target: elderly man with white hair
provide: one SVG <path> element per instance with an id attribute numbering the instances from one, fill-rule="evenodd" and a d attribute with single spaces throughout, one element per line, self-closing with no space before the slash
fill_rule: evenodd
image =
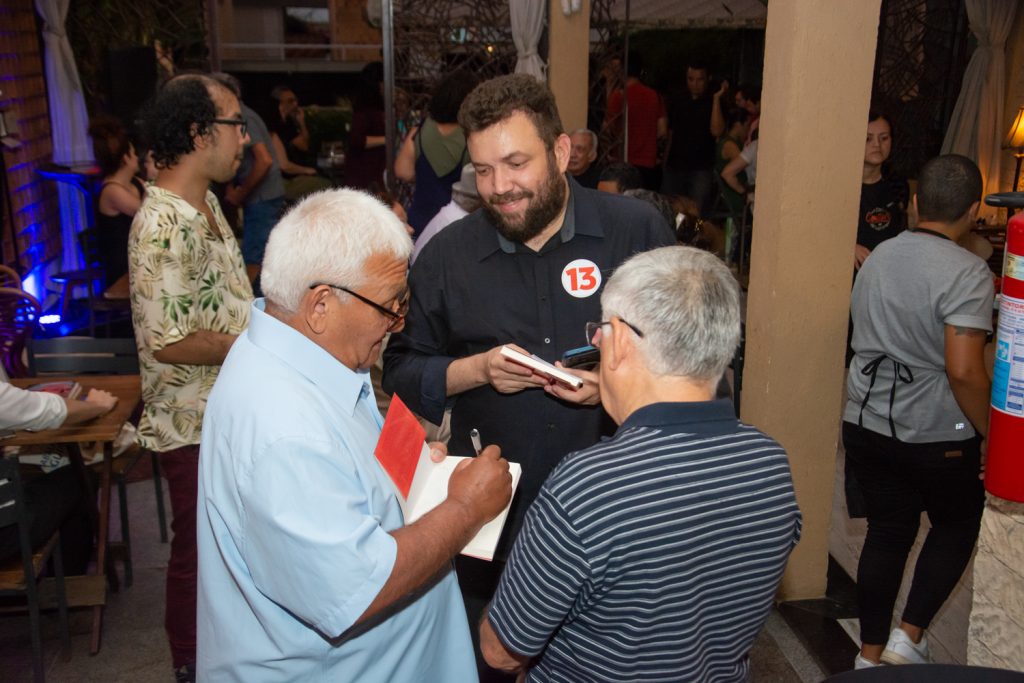
<path id="1" fill-rule="evenodd" d="M 733 354 L 740 336 L 738 287 L 728 268 L 711 253 L 675 245 L 630 257 L 611 277 L 601 297 L 602 320 L 586 324 L 587 341 L 600 348 L 600 401 L 619 427 L 613 438 L 566 456 L 552 472 L 529 511 L 481 629 L 481 649 L 489 664 L 510 671 L 526 669 L 528 681 L 746 681 L 749 651 L 767 616 L 789 555 L 799 538 L 801 519 L 795 499 L 786 453 L 776 441 L 736 419 L 729 400 L 713 400 L 716 385 Z"/>
<path id="2" fill-rule="evenodd" d="M 510 501 L 512 480 L 496 446 L 458 467 L 449 482 L 447 500 L 412 525 L 405 526 L 395 488 L 373 454 L 382 428 L 367 369 L 377 360 L 385 333 L 402 328 L 409 298 L 406 277 L 412 244 L 401 222 L 377 199 L 349 189 L 314 194 L 285 215 L 270 235 L 262 270 L 264 294 L 252 307 L 250 325 L 232 347 L 207 404 L 200 461 L 198 528 L 199 545 L 198 676 L 203 681 L 312 680 L 363 681 L 458 681 L 475 679 L 476 668 L 464 609 L 451 563 L 452 557 Z"/>
<path id="3" fill-rule="evenodd" d="M 567 169 L 576 181 L 583 187 L 596 190 L 602 168 L 595 163 L 598 151 L 598 135 L 587 128 L 579 128 L 570 135 L 571 145 L 569 161 Z"/>

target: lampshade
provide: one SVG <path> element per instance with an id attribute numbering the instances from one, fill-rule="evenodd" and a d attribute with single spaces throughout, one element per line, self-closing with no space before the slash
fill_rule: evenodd
<path id="1" fill-rule="evenodd" d="M 1024 105 L 1019 110 L 1016 116 L 1005 141 L 1003 145 L 1004 148 L 1020 148 L 1024 147 Z"/>

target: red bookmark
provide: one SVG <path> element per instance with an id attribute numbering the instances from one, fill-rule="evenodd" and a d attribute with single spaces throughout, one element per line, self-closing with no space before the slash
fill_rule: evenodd
<path id="1" fill-rule="evenodd" d="M 401 400 L 396 393 L 392 399 L 374 454 L 402 495 L 407 498 L 416 472 L 426 435 L 424 429 L 416 417 Z"/>

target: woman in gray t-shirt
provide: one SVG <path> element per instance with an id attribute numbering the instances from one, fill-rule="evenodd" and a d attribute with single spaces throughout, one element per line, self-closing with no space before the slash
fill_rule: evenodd
<path id="1" fill-rule="evenodd" d="M 880 244 L 863 263 L 854 288 L 852 303 L 854 357 L 847 382 L 848 402 L 844 411 L 843 438 L 847 460 L 864 494 L 868 528 L 857 576 L 862 645 L 854 668 L 930 661 L 925 630 L 964 572 L 976 542 L 985 497 L 980 474 L 980 444 L 987 431 L 989 384 L 983 358 L 986 337 L 992 328 L 993 279 L 984 262 L 955 243 L 974 225 L 981 189 L 981 176 L 973 162 L 958 155 L 934 158 L 922 169 L 916 201 L 920 219 L 918 226 Z M 927 511 L 931 526 L 921 550 L 900 625 L 888 632 L 908 555 L 917 536 L 921 510 Z"/>

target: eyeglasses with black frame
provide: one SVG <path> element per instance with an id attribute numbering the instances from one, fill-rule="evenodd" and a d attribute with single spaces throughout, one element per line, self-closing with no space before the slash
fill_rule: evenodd
<path id="1" fill-rule="evenodd" d="M 604 326 L 610 324 L 612 321 L 601 321 L 599 322 L 587 322 L 585 326 L 586 342 L 589 345 L 599 346 L 593 340 L 598 331 Z M 634 325 L 623 319 L 619 318 L 620 321 L 635 333 L 638 337 L 643 338 L 644 336 L 643 332 Z"/>
<path id="2" fill-rule="evenodd" d="M 345 287 L 322 282 L 310 285 L 309 289 L 312 290 L 320 286 L 325 286 L 342 291 L 350 295 L 356 299 L 373 308 L 390 320 L 387 330 L 389 332 L 396 330 L 401 324 L 409 310 L 410 294 L 407 290 L 401 299 L 396 300 L 397 306 L 397 310 L 392 310 L 365 297 Z"/>
<path id="3" fill-rule="evenodd" d="M 213 119 L 211 123 L 226 125 L 236 125 L 240 127 L 240 134 L 243 138 L 247 132 L 247 126 L 248 124 L 246 119 L 241 117 L 236 119 Z"/>

